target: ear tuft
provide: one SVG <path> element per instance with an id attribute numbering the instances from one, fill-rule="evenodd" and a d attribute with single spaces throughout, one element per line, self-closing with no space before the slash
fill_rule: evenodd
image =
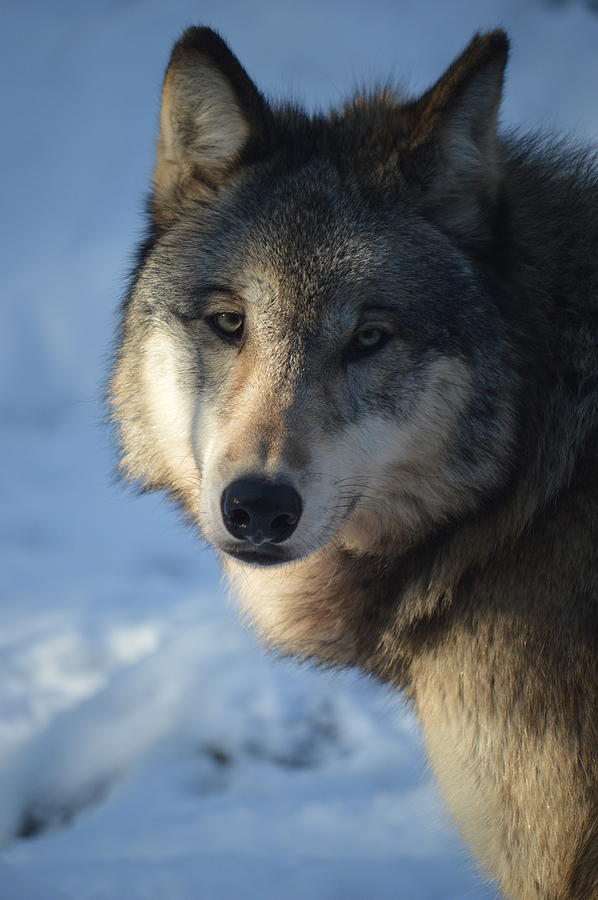
<path id="1" fill-rule="evenodd" d="M 265 137 L 268 112 L 267 104 L 239 62 L 219 35 L 209 28 L 193 27 L 186 30 L 174 47 L 163 84 L 157 159 L 154 175 L 154 213 L 159 224 L 168 224 L 186 203 L 212 194 L 238 166 L 243 153 L 252 141 L 255 147 Z"/>

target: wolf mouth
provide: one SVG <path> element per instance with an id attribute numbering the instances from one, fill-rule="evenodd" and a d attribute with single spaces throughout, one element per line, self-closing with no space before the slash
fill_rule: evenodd
<path id="1" fill-rule="evenodd" d="M 292 562 L 295 558 L 288 555 L 269 546 L 267 549 L 251 550 L 232 548 L 223 548 L 223 551 L 237 560 L 250 565 L 266 567 Z"/>

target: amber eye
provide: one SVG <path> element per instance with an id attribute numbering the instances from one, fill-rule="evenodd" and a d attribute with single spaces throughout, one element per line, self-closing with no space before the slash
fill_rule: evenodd
<path id="1" fill-rule="evenodd" d="M 209 321 L 212 328 L 220 336 L 229 340 L 239 340 L 243 334 L 244 324 L 244 316 L 236 312 L 223 312 L 210 317 Z"/>
<path id="2" fill-rule="evenodd" d="M 372 326 L 370 327 L 365 327 L 355 333 L 348 347 L 348 355 L 349 359 L 353 359 L 369 355 L 382 347 L 386 343 L 389 338 L 389 333 L 380 327 Z"/>

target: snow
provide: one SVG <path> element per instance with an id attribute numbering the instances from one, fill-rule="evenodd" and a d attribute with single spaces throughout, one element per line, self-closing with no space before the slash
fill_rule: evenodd
<path id="1" fill-rule="evenodd" d="M 594 140 L 597 133 L 598 17 L 588 3 L 507 0 L 290 2 L 156 0 L 30 1 L 3 5 L 0 66 L 4 86 L 1 207 L 4 213 L 0 345 L 0 566 L 2 573 L 0 629 L 0 900 L 225 900 L 229 898 L 449 900 L 492 900 L 495 892 L 476 875 L 427 775 L 418 729 L 400 698 L 352 673 L 324 673 L 268 656 L 241 623 L 220 582 L 214 561 L 161 496 L 135 497 L 111 480 L 113 450 L 102 424 L 101 397 L 118 297 L 142 226 L 140 212 L 151 169 L 160 79 L 172 40 L 191 22 L 210 24 L 222 31 L 260 86 L 275 96 L 292 95 L 312 108 L 337 101 L 358 84 L 392 76 L 416 90 L 430 83 L 475 30 L 505 24 L 514 40 L 502 118 L 506 123 L 558 128 Z"/>

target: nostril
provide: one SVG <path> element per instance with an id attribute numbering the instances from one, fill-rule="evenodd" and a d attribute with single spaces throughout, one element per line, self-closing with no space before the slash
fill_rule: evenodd
<path id="1" fill-rule="evenodd" d="M 242 509 L 236 509 L 232 511 L 229 517 L 231 521 L 234 526 L 241 529 L 245 529 L 249 526 L 251 519 L 250 515 L 246 511 Z"/>
<path id="2" fill-rule="evenodd" d="M 292 527 L 297 522 L 297 517 L 287 514 L 282 514 L 277 516 L 272 520 L 271 525 L 272 529 L 276 531 L 284 531 Z"/>

